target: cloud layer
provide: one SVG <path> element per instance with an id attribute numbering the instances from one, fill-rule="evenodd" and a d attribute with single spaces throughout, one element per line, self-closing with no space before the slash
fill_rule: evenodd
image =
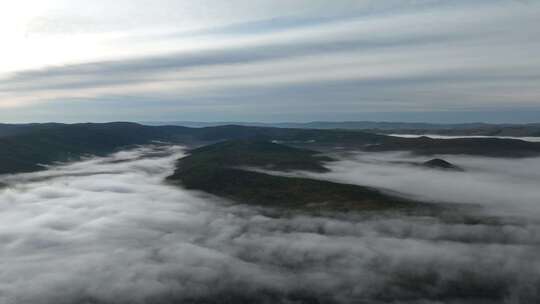
<path id="1" fill-rule="evenodd" d="M 344 303 L 357 302 L 444 303 L 533 303 L 540 299 L 537 287 L 540 282 L 540 260 L 538 256 L 540 229 L 538 221 L 512 217 L 489 217 L 453 214 L 442 216 L 387 214 L 349 214 L 315 215 L 288 213 L 242 206 L 162 183 L 163 178 L 171 172 L 175 159 L 183 155 L 181 147 L 149 147 L 122 152 L 105 158 L 94 158 L 72 164 L 55 166 L 38 173 L 3 176 L 1 182 L 7 185 L 0 193 L 0 302 L 9 304 L 76 303 L 164 303 L 183 300 L 198 303 L 214 303 L 246 301 L 263 303 L 313 301 Z M 470 166 L 464 158 L 459 164 L 468 167 L 479 163 L 472 159 Z M 538 178 L 537 171 L 530 169 L 531 178 Z"/>
<path id="2" fill-rule="evenodd" d="M 134 14 L 118 13 L 121 6 L 89 5 L 90 18 L 106 20 L 87 22 L 77 16 L 77 5 L 66 3 L 68 15 L 53 16 L 57 22 L 85 29 L 76 35 L 67 30 L 68 26 L 42 26 L 41 44 L 33 48 L 57 48 L 44 53 L 63 54 L 63 58 L 92 51 L 92 57 L 62 61 L 44 60 L 35 68 L 17 69 L 4 76 L 0 85 L 0 119 L 39 120 L 59 120 L 54 115 L 59 107 L 68 120 L 94 119 L 157 120 L 267 120 L 269 113 L 281 120 L 352 119 L 363 113 L 490 112 L 514 111 L 514 114 L 540 110 L 538 85 L 540 60 L 531 55 L 540 52 L 538 15 L 540 7 L 536 2 L 504 1 L 453 1 L 451 5 L 443 1 L 318 1 L 317 5 L 300 1 L 289 2 L 259 1 L 224 5 L 206 0 L 190 9 L 182 2 L 166 1 L 147 12 L 144 0 L 134 5 L 123 4 Z M 75 45 L 85 46 L 85 37 L 95 46 L 69 51 Z M 161 16 L 162 26 L 152 25 L 150 16 Z M 497 119 L 520 121 L 510 114 Z M 128 22 L 116 16 L 135 16 Z M 205 8 L 212 17 L 199 16 Z M 115 23 L 101 28 L 98 24 L 109 24 L 107 20 Z M 70 41 L 65 51 L 60 46 Z M 108 111 L 121 107 L 124 111 Z M 117 116 L 103 117 L 112 112 Z M 79 3 L 81 11 L 87 6 Z M 215 19 L 214 23 L 202 22 Z"/>

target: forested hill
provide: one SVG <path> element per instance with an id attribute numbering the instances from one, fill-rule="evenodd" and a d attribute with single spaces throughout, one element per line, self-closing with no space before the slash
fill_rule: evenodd
<path id="1" fill-rule="evenodd" d="M 148 143 L 152 141 L 163 141 L 192 146 L 197 146 L 232 139 L 254 139 L 279 142 L 289 145 L 313 149 L 358 149 L 376 151 L 408 150 L 421 154 L 464 154 L 515 157 L 540 155 L 540 144 L 515 140 L 491 139 L 443 140 L 420 138 L 399 138 L 351 130 L 289 129 L 285 128 L 251 127 L 233 125 L 201 128 L 191 128 L 179 126 L 148 126 L 126 122 L 111 123 L 57 124 L 58 123 L 14 125 L 0 125 L 0 174 L 35 171 L 41 168 L 40 164 L 49 164 L 56 161 L 74 160 L 86 154 L 103 155 L 125 147 Z"/>
<path id="2" fill-rule="evenodd" d="M 387 195 L 375 189 L 359 186 L 305 178 L 278 176 L 248 170 L 252 168 L 271 170 L 275 172 L 297 170 L 317 172 L 327 172 L 324 163 L 334 161 L 331 158 L 319 155 L 316 151 L 296 148 L 260 140 L 233 140 L 213 144 L 190 151 L 189 155 L 178 160 L 176 166 L 174 174 L 168 177 L 169 181 L 180 184 L 188 189 L 199 190 L 229 199 L 241 203 L 277 207 L 284 207 L 288 209 L 348 211 L 355 210 L 407 209 L 427 206 L 428 205 Z"/>
<path id="3" fill-rule="evenodd" d="M 153 140 L 174 140 L 174 136 L 185 131 L 183 127 L 166 127 L 154 128 L 131 123 L 107 123 L 103 124 L 42 124 L 22 125 L 18 128 L 11 125 L 0 125 L 0 173 L 28 172 L 38 170 L 42 168 L 41 164 L 48 164 L 57 161 L 75 160 L 86 154 L 101 155 L 111 153 L 117 149 L 133 145 L 148 143 Z"/>
<path id="4" fill-rule="evenodd" d="M 377 133 L 390 134 L 394 133 L 405 134 L 434 134 L 460 136 L 472 135 L 495 136 L 540 136 L 540 123 L 522 124 L 501 124 L 479 123 L 442 124 L 430 123 L 399 122 L 355 121 L 346 121 L 340 122 L 322 121 L 318 121 L 302 123 L 293 123 L 289 122 L 277 123 L 237 122 L 205 122 L 183 121 L 178 121 L 174 122 L 149 122 L 150 125 L 174 125 L 190 127 L 204 127 L 228 125 L 232 124 L 246 126 L 271 127 L 306 129 L 335 129 L 360 130 L 373 133 Z"/>

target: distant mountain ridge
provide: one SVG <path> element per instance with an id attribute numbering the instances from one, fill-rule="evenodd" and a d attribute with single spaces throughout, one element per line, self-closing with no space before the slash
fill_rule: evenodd
<path id="1" fill-rule="evenodd" d="M 479 122 L 465 123 L 447 124 L 416 122 L 401 122 L 379 121 L 323 121 L 301 122 L 278 122 L 274 123 L 254 122 L 227 121 L 215 122 L 182 121 L 165 121 L 161 122 L 139 122 L 145 125 L 178 125 L 190 127 L 204 127 L 230 125 L 255 126 L 293 128 L 295 127 L 300 128 L 336 128 L 368 129 L 372 128 L 385 129 L 432 129 L 436 130 L 441 129 L 462 129 L 492 127 L 540 127 L 540 123 L 516 124 L 496 124 Z"/>
<path id="2" fill-rule="evenodd" d="M 320 121 L 301 123 L 290 122 L 274 123 L 244 122 L 205 122 L 183 121 L 174 121 L 170 122 L 142 122 L 142 124 L 153 125 L 174 125 L 199 128 L 206 127 L 229 125 L 253 126 L 266 127 L 289 128 L 314 129 L 335 129 L 364 130 L 372 132 L 389 134 L 393 133 L 400 134 L 430 134 L 464 136 L 472 135 L 495 136 L 540 136 L 540 123 L 522 124 L 493 124 L 477 122 L 473 123 L 446 124 L 442 124 L 415 122 L 353 121 L 334 122 Z"/>
<path id="3" fill-rule="evenodd" d="M 57 161 L 76 160 L 85 155 L 104 155 L 130 146 L 146 144 L 156 141 L 169 142 L 194 147 L 229 140 L 260 140 L 277 142 L 292 146 L 322 151 L 330 149 L 376 151 L 408 151 L 424 155 L 447 154 L 465 154 L 498 157 L 524 157 L 540 155 L 540 143 L 527 142 L 519 140 L 505 139 L 477 138 L 459 139 L 401 138 L 354 130 L 281 128 L 230 125 L 214 127 L 193 128 L 180 126 L 149 126 L 128 122 L 105 123 L 57 124 L 0 125 L 0 174 L 35 171 L 43 168 L 42 164 L 50 164 Z"/>

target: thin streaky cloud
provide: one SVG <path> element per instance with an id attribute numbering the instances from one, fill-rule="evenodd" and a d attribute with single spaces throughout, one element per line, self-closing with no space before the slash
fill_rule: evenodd
<path id="1" fill-rule="evenodd" d="M 145 100 L 159 112 L 159 99 L 176 100 L 176 111 L 180 116 L 186 106 L 199 100 L 215 98 L 215 111 L 233 107 L 218 100 L 237 100 L 235 116 L 247 120 L 258 113 L 239 107 L 253 99 L 274 103 L 276 111 L 283 103 L 307 109 L 303 121 L 318 116 L 326 110 L 317 104 L 319 92 L 331 88 L 348 88 L 345 92 L 331 89 L 323 95 L 334 104 L 336 112 L 404 112 L 416 109 L 439 111 L 504 111 L 507 107 L 540 109 L 539 96 L 540 61 L 535 55 L 540 49 L 539 4 L 513 1 L 456 1 L 451 4 L 439 1 L 402 2 L 396 1 L 381 2 L 365 1 L 355 6 L 354 1 L 332 2 L 319 1 L 317 10 L 310 4 L 304 12 L 294 3 L 289 14 L 272 11 L 265 15 L 256 9 L 251 17 L 224 20 L 211 24 L 185 27 L 168 20 L 168 26 L 149 26 L 142 30 L 130 30 L 113 27 L 91 33 L 40 33 L 42 41 L 64 37 L 96 39 L 96 51 L 91 60 L 43 61 L 39 68 L 16 70 L 3 75 L 0 87 L 0 106 L 31 115 L 37 105 L 64 103 L 66 108 L 78 109 L 77 100 L 112 100 L 117 96 L 131 96 L 135 99 Z M 223 9 L 224 15 L 245 12 L 253 7 L 245 3 L 232 12 L 227 7 L 215 6 L 213 10 Z M 146 25 L 145 13 L 133 15 Z M 73 3 L 66 6 L 65 13 L 73 12 L 76 7 Z M 88 11 L 107 8 L 102 3 Z M 284 95 L 295 89 L 303 94 Z M 279 112 L 286 118 L 288 109 L 284 108 Z M 279 2 L 274 7 L 283 7 L 289 4 Z M 138 10 L 137 5 L 129 5 L 129 10 Z M 101 47 L 112 52 L 101 54 Z M 348 83 L 358 83 L 356 89 Z M 260 0 L 262 6 L 271 5 Z"/>

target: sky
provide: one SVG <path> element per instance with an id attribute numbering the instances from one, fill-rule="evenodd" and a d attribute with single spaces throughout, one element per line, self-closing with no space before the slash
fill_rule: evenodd
<path id="1" fill-rule="evenodd" d="M 539 122 L 540 112 L 540 0 L 462 0 L 448 1 L 426 0 L 327 0 L 234 0 L 228 1 L 206 0 L 193 1 L 171 0 L 19 0 L 0 2 L 0 122 L 32 122 L 55 121 L 63 122 L 128 120 L 135 121 L 261 121 L 368 120 L 448 122 Z"/>

